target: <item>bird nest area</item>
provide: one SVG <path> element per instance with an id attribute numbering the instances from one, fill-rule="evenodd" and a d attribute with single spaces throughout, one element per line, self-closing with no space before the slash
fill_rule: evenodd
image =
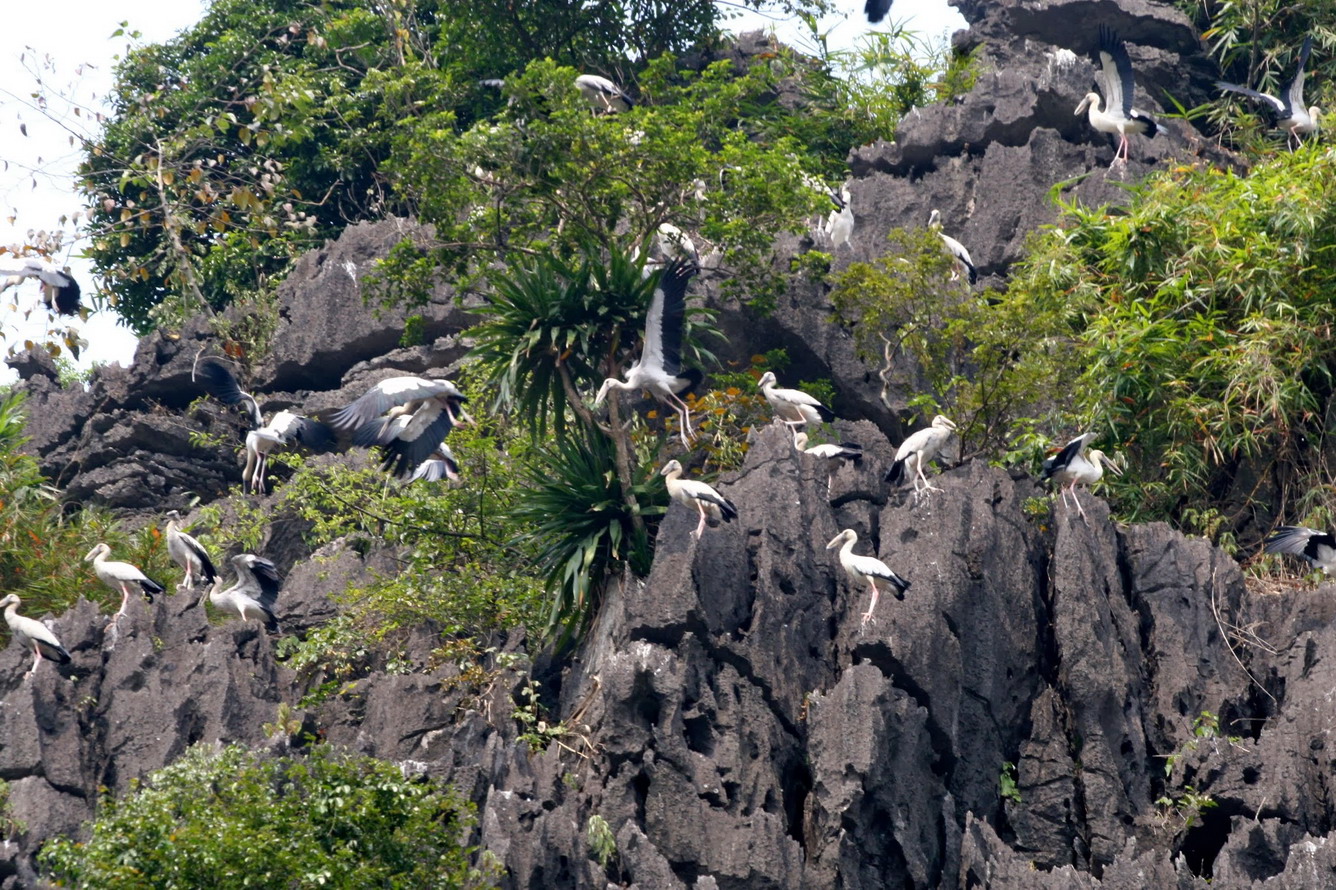
<path id="1" fill-rule="evenodd" d="M 1299 578 L 1275 576 L 1253 576 L 1245 575 L 1245 587 L 1250 594 L 1257 596 L 1277 596 L 1291 594 L 1296 592 L 1312 590 L 1317 586 L 1305 578 Z"/>

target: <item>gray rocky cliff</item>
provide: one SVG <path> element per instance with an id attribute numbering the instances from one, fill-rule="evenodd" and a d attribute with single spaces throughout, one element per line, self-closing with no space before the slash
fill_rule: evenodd
<path id="1" fill-rule="evenodd" d="M 882 486 L 910 392 L 882 401 L 876 372 L 855 358 L 849 330 L 832 323 L 823 284 L 796 285 L 768 319 L 720 305 L 741 356 L 784 345 L 801 376 L 835 381 L 840 434 L 867 447 L 863 466 L 842 469 L 828 498 L 824 470 L 793 451 L 780 428 L 760 429 L 743 467 L 718 482 L 742 518 L 693 542 L 694 517 L 675 505 L 661 527 L 651 576 L 614 585 L 586 641 L 571 655 L 539 667 L 544 699 L 568 732 L 537 752 L 520 739 L 518 669 L 479 693 L 450 664 L 404 676 L 373 667 L 355 687 L 299 714 L 304 731 L 454 783 L 480 807 L 479 843 L 505 865 L 505 887 L 773 888 L 1312 888 L 1336 885 L 1331 741 L 1335 589 L 1295 587 L 1278 596 L 1248 589 L 1237 565 L 1220 551 L 1161 526 L 1118 527 L 1097 497 L 1080 495 L 1089 521 L 1058 505 L 1049 512 L 1033 479 L 974 460 L 933 478 L 942 490 L 921 501 Z M 966 97 L 910 116 L 895 144 L 862 147 L 851 157 L 857 232 L 835 267 L 878 256 L 889 228 L 923 224 L 936 206 L 995 283 L 1020 256 L 1025 234 L 1055 218 L 1051 185 L 1091 205 L 1123 199 L 1125 185 L 1171 156 L 1234 163 L 1178 121 L 1154 141 L 1134 140 L 1131 164 L 1109 170 L 1113 146 L 1071 113 L 1092 81 L 1090 34 L 1103 22 L 1127 37 L 1146 99 L 1165 86 L 1195 105 L 1213 75 L 1187 22 L 1169 8 L 1144 2 L 966 2 L 963 44 L 984 46 L 982 75 Z M 195 594 L 134 603 L 115 638 L 88 602 L 53 621 L 75 661 L 22 680 L 29 656 L 15 645 L 0 653 L 0 772 L 26 833 L 0 847 L 0 874 L 6 886 L 33 886 L 32 855 L 46 837 L 79 830 L 104 786 L 118 792 L 199 741 L 285 746 L 264 728 L 320 680 L 289 671 L 256 628 L 208 622 Z M 87 391 L 61 389 L 40 359 L 25 360 L 34 451 L 73 498 L 152 518 L 239 481 L 234 449 L 203 444 L 191 431 L 234 437 L 240 423 L 214 406 L 191 410 L 190 363 L 211 337 L 203 321 L 172 337 L 146 337 L 132 368 L 101 371 Z M 275 352 L 252 381 L 264 407 L 330 408 L 374 378 L 448 367 L 466 351 L 458 336 L 470 321 L 443 286 L 422 313 L 428 346 L 398 348 L 406 313 L 375 315 L 361 303 L 369 263 L 402 238 L 431 238 L 412 223 L 390 221 L 355 227 L 302 263 L 282 288 Z M 287 577 L 278 617 L 299 633 L 338 613 L 330 595 L 390 566 L 390 554 L 335 544 L 310 554 L 293 522 L 277 523 L 265 547 Z M 858 554 L 876 554 L 913 582 L 902 601 L 885 595 L 870 626 L 859 628 L 868 593 L 850 583 L 824 545 L 844 527 L 859 532 Z M 605 868 L 594 861 L 585 832 L 594 815 L 613 828 L 618 852 Z M 422 666 L 439 641 L 424 627 L 409 649 Z"/>

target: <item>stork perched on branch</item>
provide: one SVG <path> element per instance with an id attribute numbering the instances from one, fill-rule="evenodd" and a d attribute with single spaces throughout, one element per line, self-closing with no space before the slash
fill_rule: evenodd
<path id="1" fill-rule="evenodd" d="M 1305 39 L 1299 54 L 1295 73 L 1281 97 L 1275 97 L 1238 85 L 1218 80 L 1215 85 L 1222 90 L 1239 93 L 1264 103 L 1275 116 L 1277 127 L 1287 131 L 1287 147 L 1293 148 L 1302 145 L 1302 136 L 1316 132 L 1321 109 L 1317 106 L 1305 107 L 1303 94 L 1305 67 L 1311 51 L 1313 39 L 1309 34 Z"/>
<path id="2" fill-rule="evenodd" d="M 385 468 L 401 479 L 406 479 L 437 450 L 454 426 L 473 422 L 462 406 L 468 399 L 451 381 L 406 376 L 382 380 L 353 402 L 328 416 L 329 424 L 337 429 L 355 429 L 353 443 L 363 447 L 378 445 L 383 448 Z"/>
<path id="3" fill-rule="evenodd" d="M 1090 124 L 1098 131 L 1118 135 L 1120 140 L 1112 166 L 1120 160 L 1127 161 L 1129 146 L 1128 133 L 1141 133 L 1152 139 L 1159 129 L 1151 117 L 1133 107 L 1134 77 L 1130 58 L 1123 42 L 1116 33 L 1101 24 L 1099 58 L 1101 63 L 1106 102 L 1101 107 L 1101 98 L 1097 92 L 1089 92 L 1075 110 L 1077 116 L 1087 111 Z"/>
<path id="4" fill-rule="evenodd" d="M 223 579 L 218 578 L 209 594 L 209 601 L 223 613 L 236 612 L 244 621 L 259 620 L 264 624 L 267 632 L 276 634 L 282 631 L 273 610 L 282 582 L 274 563 L 264 558 L 249 554 L 241 554 L 231 558 L 237 577 L 236 584 L 226 589 L 222 589 Z"/>
<path id="5" fill-rule="evenodd" d="M 111 550 L 106 543 L 100 542 L 93 547 L 85 557 L 85 561 L 92 562 L 95 574 L 105 585 L 122 593 L 122 601 L 119 609 L 113 617 L 111 624 L 115 625 L 127 610 L 131 590 L 137 586 L 146 600 L 153 603 L 154 594 L 164 593 L 164 587 L 146 576 L 139 568 L 129 563 L 108 560 Z"/>
<path id="6" fill-rule="evenodd" d="M 256 428 L 247 433 L 245 441 L 246 462 L 243 472 L 243 485 L 247 491 L 264 494 L 269 453 L 298 441 L 316 451 L 333 445 L 333 436 L 325 424 L 287 410 L 277 412 L 265 423 L 257 401 L 252 394 L 242 391 L 235 377 L 227 367 L 217 361 L 209 360 L 200 364 L 197 371 L 206 390 L 215 398 L 227 405 L 245 405 Z"/>
<path id="7" fill-rule="evenodd" d="M 1116 475 L 1121 475 L 1121 470 L 1115 462 L 1098 449 L 1084 450 L 1094 434 L 1088 432 L 1070 441 L 1055 455 L 1044 461 L 1042 478 L 1052 478 L 1059 484 L 1064 506 L 1070 493 L 1082 518 L 1087 518 L 1074 489 L 1078 485 L 1090 486 L 1101 479 L 1106 467 Z"/>
<path id="8" fill-rule="evenodd" d="M 35 278 L 41 282 L 44 302 L 49 309 L 61 315 L 73 316 L 79 314 L 81 290 L 76 280 L 45 257 L 33 256 L 19 257 L 0 257 L 0 277 L 6 278 L 0 289 L 13 285 L 25 279 Z"/>
<path id="9" fill-rule="evenodd" d="M 683 469 L 679 461 L 674 459 L 665 464 L 660 472 L 664 477 L 669 495 L 680 503 L 699 512 L 700 520 L 692 535 L 694 539 L 699 539 L 706 525 L 713 528 L 737 518 L 738 513 L 734 504 L 708 484 L 699 481 L 681 479 Z"/>
<path id="10" fill-rule="evenodd" d="M 685 324 L 687 283 L 699 270 L 694 262 L 677 258 L 661 270 L 647 314 L 641 355 L 625 373 L 625 380 L 606 378 L 595 397 L 595 406 L 601 405 L 611 390 L 648 392 L 655 399 L 673 408 L 680 417 L 680 438 L 687 447 L 694 435 L 691 425 L 690 409 L 680 396 L 701 381 L 703 376 L 699 369 L 683 369 L 681 356 Z"/>
<path id="11" fill-rule="evenodd" d="M 26 646 L 31 646 L 35 656 L 32 667 L 24 676 L 25 680 L 32 676 L 38 665 L 44 658 L 59 664 L 68 664 L 72 660 L 70 654 L 61 643 L 52 630 L 38 620 L 17 614 L 17 608 L 22 604 L 20 598 L 14 594 L 9 594 L 0 600 L 0 607 L 3 607 L 5 620 L 14 636 Z"/>
<path id="12" fill-rule="evenodd" d="M 173 510 L 166 514 L 169 520 L 165 530 L 168 553 L 172 558 L 185 572 L 184 580 L 177 585 L 178 589 L 185 588 L 193 590 L 196 576 L 209 585 L 217 579 L 217 573 L 205 548 L 192 536 L 182 531 L 180 527 L 181 515 L 179 511 Z"/>
<path id="13" fill-rule="evenodd" d="M 874 557 L 854 555 L 852 551 L 858 537 L 854 529 L 844 529 L 826 547 L 827 551 L 840 546 L 839 557 L 841 565 L 850 579 L 857 584 L 866 582 L 871 588 L 871 600 L 867 611 L 861 616 L 860 629 L 873 620 L 873 615 L 880 593 L 877 582 L 881 581 L 891 585 L 898 599 L 903 599 L 905 591 L 909 589 L 910 583 L 891 570 L 884 562 Z"/>

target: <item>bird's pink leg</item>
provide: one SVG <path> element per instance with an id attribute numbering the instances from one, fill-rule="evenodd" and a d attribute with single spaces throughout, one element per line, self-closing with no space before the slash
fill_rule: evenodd
<path id="1" fill-rule="evenodd" d="M 921 457 L 916 462 L 917 478 L 922 480 L 924 484 L 924 491 L 941 491 L 943 490 L 932 485 L 926 478 L 922 469 L 923 461 Z"/>
<path id="2" fill-rule="evenodd" d="M 861 616 L 860 627 L 861 631 L 867 624 L 875 622 L 873 615 L 879 596 L 879 590 L 873 580 L 869 579 L 872 595 L 870 604 L 867 611 Z"/>
<path id="3" fill-rule="evenodd" d="M 683 433 L 683 440 L 684 444 L 688 444 L 688 437 L 694 439 L 695 435 L 691 426 L 689 408 L 676 394 L 669 392 L 668 396 L 674 406 L 678 411 L 682 418 L 681 432 Z"/>
<path id="4" fill-rule="evenodd" d="M 697 500 L 697 505 L 700 515 L 700 519 L 697 527 L 693 533 L 692 537 L 699 540 L 702 536 L 706 521 L 706 512 L 703 504 Z"/>
<path id="5" fill-rule="evenodd" d="M 34 649 L 35 657 L 32 668 L 25 675 L 25 679 L 33 675 L 36 670 L 38 665 L 42 659 L 40 649 L 34 641 Z"/>

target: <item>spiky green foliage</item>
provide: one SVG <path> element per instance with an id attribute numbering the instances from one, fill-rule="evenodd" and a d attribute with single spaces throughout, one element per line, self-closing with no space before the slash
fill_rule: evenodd
<path id="1" fill-rule="evenodd" d="M 200 744 L 120 797 L 103 797 L 87 843 L 60 838 L 46 844 L 39 859 L 62 885 L 120 890 L 279 887 L 302 888 L 471 888 L 491 885 L 489 879 L 470 866 L 469 834 L 476 822 L 471 807 L 453 792 L 430 782 L 407 779 L 395 764 L 317 746 L 301 754 L 274 756 L 233 745 L 218 751 Z"/>

